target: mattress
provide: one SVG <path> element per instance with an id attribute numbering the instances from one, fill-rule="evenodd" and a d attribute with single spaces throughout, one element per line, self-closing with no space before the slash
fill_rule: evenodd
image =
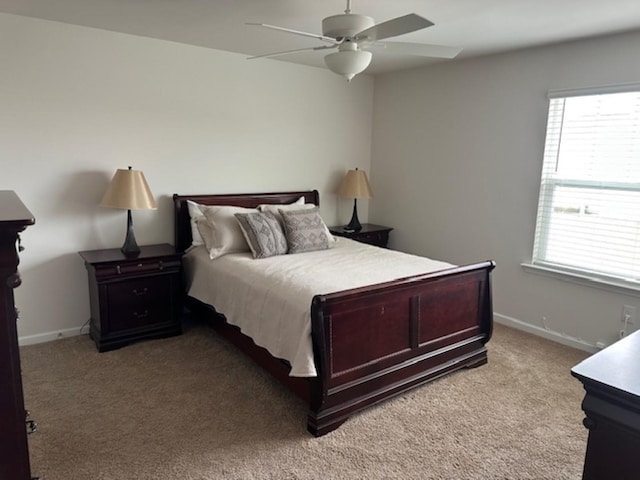
<path id="1" fill-rule="evenodd" d="M 314 296 L 390 281 L 411 276 L 448 269 L 454 266 L 448 263 L 364 244 L 345 238 L 337 238 L 328 250 L 283 255 L 255 260 L 250 253 L 232 253 L 210 260 L 204 247 L 193 248 L 183 257 L 188 295 L 200 301 L 214 306 L 217 312 L 224 315 L 229 323 L 237 326 L 258 345 L 268 350 L 274 357 L 286 360 L 291 366 L 290 376 L 311 377 L 316 376 L 312 346 L 310 308 Z"/>

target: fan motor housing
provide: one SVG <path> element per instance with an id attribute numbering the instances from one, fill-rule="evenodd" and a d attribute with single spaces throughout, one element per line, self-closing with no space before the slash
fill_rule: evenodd
<path id="1" fill-rule="evenodd" d="M 338 39 L 352 37 L 362 31 L 375 25 L 374 19 L 368 16 L 356 14 L 341 14 L 327 17 L 322 22 L 322 30 L 324 36 L 330 37 Z"/>

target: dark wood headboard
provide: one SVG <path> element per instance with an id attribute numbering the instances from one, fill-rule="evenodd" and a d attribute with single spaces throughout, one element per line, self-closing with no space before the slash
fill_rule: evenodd
<path id="1" fill-rule="evenodd" d="M 313 203 L 319 206 L 319 194 L 317 190 L 310 191 L 265 193 L 233 194 L 221 194 L 173 195 L 174 209 L 174 239 L 176 250 L 182 252 L 186 250 L 192 243 L 192 239 L 190 221 L 187 204 L 187 200 L 191 200 L 197 203 L 205 205 L 228 205 L 239 206 L 249 208 L 254 208 L 261 204 L 287 204 L 292 203 L 302 196 L 305 198 L 305 203 Z"/>

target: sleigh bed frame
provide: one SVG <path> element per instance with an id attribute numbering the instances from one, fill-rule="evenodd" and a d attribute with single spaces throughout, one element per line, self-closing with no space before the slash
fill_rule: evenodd
<path id="1" fill-rule="evenodd" d="M 312 341 L 317 377 L 309 378 L 289 377 L 289 363 L 274 357 L 229 323 L 211 306 L 187 296 L 186 303 L 193 313 L 211 320 L 215 329 L 309 404 L 307 428 L 314 436 L 321 436 L 339 427 L 350 415 L 459 369 L 479 366 L 488 362 L 486 345 L 492 334 L 492 305 L 490 273 L 495 266 L 493 260 L 479 263 L 369 286 L 314 297 L 311 307 Z M 187 200 L 207 205 L 232 205 L 252 208 L 260 204 L 289 204 L 304 195 L 306 203 L 319 204 L 319 192 L 315 191 L 229 195 L 174 195 L 175 231 L 175 247 L 182 252 L 191 245 L 191 231 Z"/>

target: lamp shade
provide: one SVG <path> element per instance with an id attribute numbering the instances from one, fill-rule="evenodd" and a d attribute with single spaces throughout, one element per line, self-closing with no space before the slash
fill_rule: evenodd
<path id="1" fill-rule="evenodd" d="M 102 199 L 100 205 L 104 207 L 108 207 L 131 210 L 153 210 L 157 209 L 156 203 L 142 171 L 138 170 L 132 170 L 130 166 L 129 169 L 118 169 L 114 175 Z"/>
<path id="2" fill-rule="evenodd" d="M 370 64 L 372 57 L 372 53 L 367 51 L 357 50 L 345 50 L 347 49 L 326 55 L 324 58 L 325 63 L 330 70 L 335 73 L 344 76 L 349 82 L 355 75 L 364 71 Z"/>
<path id="3" fill-rule="evenodd" d="M 338 191 L 339 195 L 346 198 L 363 199 L 368 199 L 374 197 L 369 183 L 365 171 L 356 169 L 354 170 L 349 170 L 343 180 Z"/>

